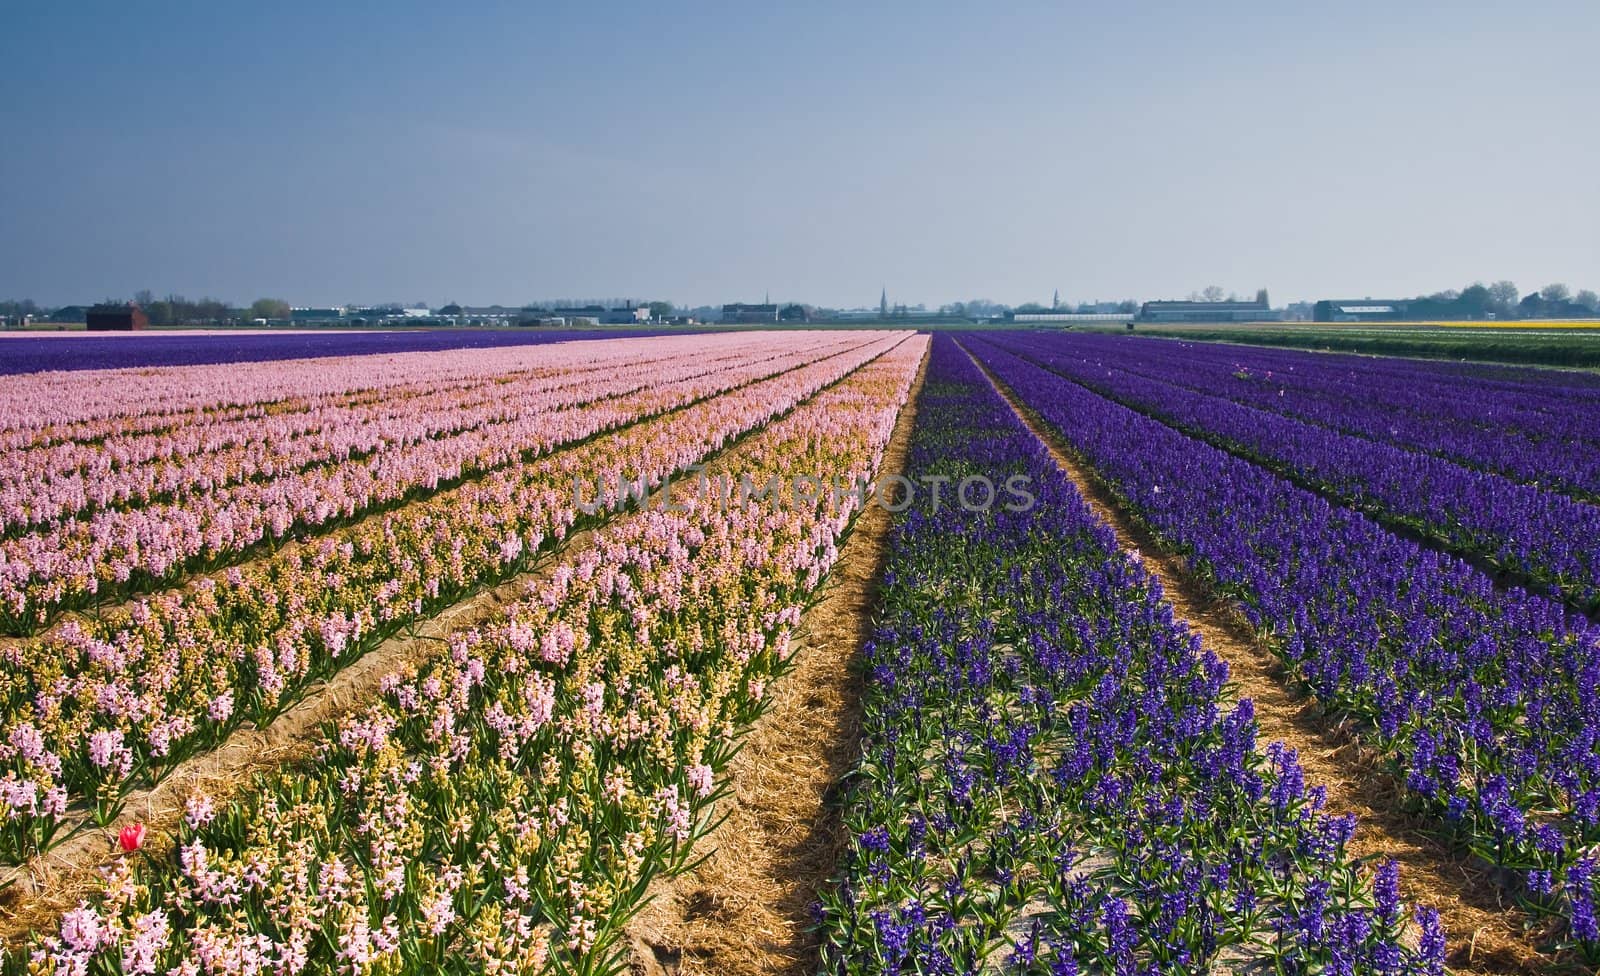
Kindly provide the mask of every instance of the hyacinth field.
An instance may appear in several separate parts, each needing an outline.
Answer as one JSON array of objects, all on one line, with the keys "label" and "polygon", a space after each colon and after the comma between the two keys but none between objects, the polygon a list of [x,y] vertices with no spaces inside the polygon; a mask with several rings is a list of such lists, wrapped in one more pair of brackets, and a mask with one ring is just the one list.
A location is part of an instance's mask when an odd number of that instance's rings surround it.
[{"label": "hyacinth field", "polygon": [[[1591,373],[1338,355],[1104,334],[840,330],[641,335],[548,334],[539,342],[440,337],[212,342],[185,359],[170,335],[100,340],[74,363],[68,339],[11,341],[0,390],[0,972],[15,974],[517,973],[1290,974],[1596,973],[1600,954],[1600,378]],[[772,906],[788,929],[752,932],[754,909],[714,914],[713,936],[670,939],[643,921],[703,879],[732,809],[792,818],[790,765],[841,771],[793,831],[816,835],[804,862],[782,847],[708,895],[717,904],[755,906],[781,880],[805,894]],[[813,655],[837,655],[840,722],[819,721],[792,761],[763,768],[739,756],[752,735],[824,705],[786,692]],[[864,566],[865,599],[843,601],[847,566]],[[239,747],[255,736],[292,740],[280,753]],[[718,938],[773,950],[718,954]]]}]

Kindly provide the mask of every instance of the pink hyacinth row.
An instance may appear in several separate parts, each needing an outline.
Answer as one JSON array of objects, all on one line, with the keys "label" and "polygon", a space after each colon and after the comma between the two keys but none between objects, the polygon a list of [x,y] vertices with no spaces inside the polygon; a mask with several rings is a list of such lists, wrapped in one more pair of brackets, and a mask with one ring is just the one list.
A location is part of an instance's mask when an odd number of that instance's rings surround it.
[{"label": "pink hyacinth row", "polygon": [[511,411],[496,421],[477,423],[466,417],[459,432],[441,437],[401,437],[374,453],[311,467],[295,466],[276,479],[248,481],[141,507],[105,510],[0,542],[0,623],[14,633],[28,633],[65,607],[88,605],[102,595],[144,591],[195,569],[227,565],[259,543],[280,540],[459,479],[510,464],[551,447],[797,364],[813,354],[794,340],[776,350],[747,342],[718,368],[710,364],[729,337],[694,338],[676,363],[608,364],[606,377],[584,386],[570,384],[520,393],[508,383],[501,402]]},{"label": "pink hyacinth row", "polygon": [[764,424],[905,338],[892,334],[835,346],[837,336],[805,355],[816,361],[754,382],[742,382],[769,366],[729,368],[721,385],[734,389],[485,477],[170,593],[150,597],[98,621],[69,622],[52,633],[0,650],[6,668],[0,670],[0,851],[12,859],[52,842],[71,804],[84,804],[102,821],[112,816],[129,787],[161,777],[186,756],[223,738],[239,721],[268,719],[310,682],[343,666],[383,637],[455,600],[475,586],[510,577],[563,540],[584,517],[580,505],[621,502],[625,483],[653,484]]},{"label": "pink hyacinth row", "polygon": [[[152,429],[124,433],[116,428],[128,418],[82,425],[77,437],[6,450],[0,473],[0,536],[110,507],[128,507],[183,494],[209,492],[247,481],[276,479],[314,465],[346,460],[469,431],[516,418],[527,411],[572,405],[627,391],[625,379],[694,375],[680,367],[697,365],[702,373],[757,350],[752,348],[727,349],[708,362],[701,351],[672,348],[653,353],[612,350],[603,350],[562,366],[547,365],[535,370],[508,372],[488,360],[482,376],[442,386],[428,379],[380,391],[357,388],[345,394],[166,417]],[[365,378],[359,366],[345,365],[354,384]]]},{"label": "pink hyacinth row", "polygon": [[[793,627],[835,559],[861,498],[824,492],[817,500],[776,507],[756,501],[728,508],[687,496],[685,511],[633,513],[612,523],[495,623],[457,638],[445,657],[385,682],[382,700],[342,720],[318,746],[315,762],[261,782],[224,805],[196,795],[167,859],[114,865],[104,892],[67,914],[58,929],[25,947],[40,975],[114,970],[126,973],[387,972],[612,973],[622,924],[638,906],[652,876],[683,869],[706,825],[708,804],[742,727],[760,713],[766,685],[789,667]],[[729,478],[833,473],[846,480],[874,476],[927,340],[902,335],[900,345],[740,444],[727,459]]]}]

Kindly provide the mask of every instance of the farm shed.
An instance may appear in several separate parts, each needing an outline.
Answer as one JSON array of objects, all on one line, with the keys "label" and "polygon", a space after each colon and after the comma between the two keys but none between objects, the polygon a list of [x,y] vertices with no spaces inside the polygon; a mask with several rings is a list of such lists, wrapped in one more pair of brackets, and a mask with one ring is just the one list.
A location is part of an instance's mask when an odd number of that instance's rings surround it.
[{"label": "farm shed", "polygon": [[1402,300],[1359,299],[1355,300],[1321,300],[1313,306],[1313,322],[1327,322],[1395,321],[1406,319],[1409,309],[1409,302]]},{"label": "farm shed", "polygon": [[1269,303],[1263,300],[1249,302],[1165,301],[1144,302],[1137,319],[1141,322],[1249,322],[1272,321],[1276,319]]},{"label": "farm shed", "polygon": [[132,304],[120,307],[96,307],[88,310],[85,317],[87,330],[92,331],[125,331],[142,330],[148,327],[148,318],[139,306]]}]

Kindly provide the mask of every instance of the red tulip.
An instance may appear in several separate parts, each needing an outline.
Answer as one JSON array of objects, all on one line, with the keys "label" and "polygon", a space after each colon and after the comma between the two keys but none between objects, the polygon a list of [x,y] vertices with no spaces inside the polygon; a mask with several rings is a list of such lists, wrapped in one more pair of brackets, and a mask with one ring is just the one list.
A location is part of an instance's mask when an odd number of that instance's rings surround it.
[{"label": "red tulip", "polygon": [[142,823],[133,823],[122,828],[118,840],[122,851],[130,853],[141,848],[146,829]]}]

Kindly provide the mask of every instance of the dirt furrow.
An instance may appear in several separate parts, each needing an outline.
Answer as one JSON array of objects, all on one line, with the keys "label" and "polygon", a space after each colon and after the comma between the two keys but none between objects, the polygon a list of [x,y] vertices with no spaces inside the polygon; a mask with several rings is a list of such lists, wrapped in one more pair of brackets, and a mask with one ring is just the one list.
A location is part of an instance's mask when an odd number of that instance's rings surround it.
[{"label": "dirt furrow", "polygon": [[1115,531],[1120,547],[1139,556],[1147,571],[1158,580],[1177,617],[1202,638],[1204,646],[1228,663],[1238,699],[1252,699],[1263,742],[1280,741],[1297,750],[1309,784],[1326,786],[1328,811],[1335,814],[1355,813],[1360,824],[1349,849],[1376,864],[1392,858],[1400,864],[1403,895],[1410,901],[1437,907],[1449,938],[1449,965],[1460,974],[1542,974],[1551,972],[1557,961],[1535,948],[1544,935],[1537,922],[1515,906],[1494,881],[1490,867],[1469,854],[1455,850],[1419,818],[1404,812],[1399,801],[1401,786],[1345,725],[1327,715],[1312,697],[1300,693],[1278,657],[1256,635],[1232,602],[1216,599],[1188,569],[1182,557],[1159,540],[1123,506],[1112,490],[1066,448],[1063,440],[976,357],[966,351],[1022,421],[1042,442],[1097,516]]},{"label": "dirt furrow", "polygon": [[[811,906],[835,869],[844,841],[833,790],[856,761],[860,732],[861,678],[854,665],[869,634],[892,516],[883,507],[870,503],[857,519],[818,601],[804,613],[796,634],[796,669],[772,684],[768,709],[752,728],[727,773],[732,790],[717,814],[727,817],[704,841],[711,854],[694,871],[652,884],[650,901],[630,926],[634,973],[652,976],[800,976],[816,972],[818,944],[812,930]],[[882,461],[880,477],[902,472],[927,363],[925,355]]]}]

